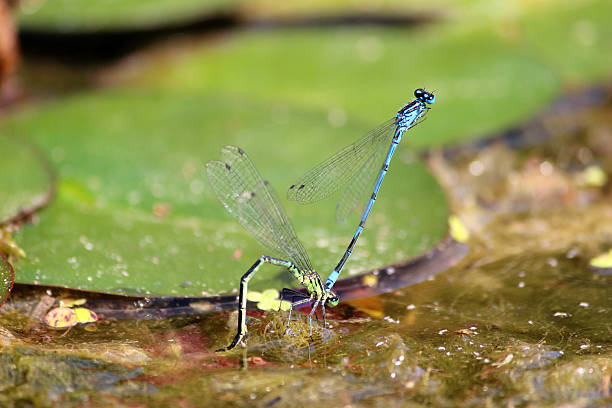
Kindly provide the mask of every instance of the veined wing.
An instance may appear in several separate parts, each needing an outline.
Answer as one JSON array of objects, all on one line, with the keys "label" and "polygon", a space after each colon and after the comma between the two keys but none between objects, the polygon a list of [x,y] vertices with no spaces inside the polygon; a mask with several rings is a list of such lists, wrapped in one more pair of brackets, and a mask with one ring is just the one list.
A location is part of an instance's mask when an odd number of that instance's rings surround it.
[{"label": "veined wing", "polygon": [[375,183],[381,170],[393,137],[394,132],[387,132],[378,144],[377,148],[361,166],[350,181],[341,196],[336,206],[336,219],[338,223],[343,223],[354,209],[367,198],[370,198],[374,188]]},{"label": "veined wing", "polygon": [[214,191],[228,212],[235,217],[246,230],[259,242],[264,246],[283,255],[303,270],[313,270],[308,255],[296,235],[293,227],[280,204],[278,198],[267,181],[263,180],[251,161],[243,150],[235,146],[225,146],[221,151],[221,161],[211,161],[206,164],[207,175]]},{"label": "veined wing", "polygon": [[293,185],[289,189],[287,193],[287,199],[303,203],[312,203],[327,197],[342,188],[355,174],[384,141],[388,139],[389,134],[393,134],[395,127],[395,117],[373,129],[360,139],[342,149],[332,156],[307,172]]}]

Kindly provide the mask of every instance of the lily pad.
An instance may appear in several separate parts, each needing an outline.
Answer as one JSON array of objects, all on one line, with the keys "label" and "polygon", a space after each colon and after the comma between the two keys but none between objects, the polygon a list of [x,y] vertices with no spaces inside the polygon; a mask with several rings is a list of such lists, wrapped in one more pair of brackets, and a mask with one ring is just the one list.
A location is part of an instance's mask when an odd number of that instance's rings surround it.
[{"label": "lily pad", "polygon": [[456,7],[458,2],[438,1],[425,3],[417,0],[385,0],[372,2],[367,0],[299,0],[288,2],[280,2],[272,0],[253,0],[241,4],[240,10],[246,18],[255,20],[259,18],[274,19],[284,21],[303,18],[310,18],[315,24],[330,18],[337,18],[336,22],[342,22],[343,16],[346,22],[357,23],[366,19],[382,23],[395,21],[399,23],[403,20],[408,23],[411,18],[420,17],[417,13],[427,11],[432,13],[441,11],[441,6],[450,7]]},{"label": "lily pad", "polygon": [[[152,67],[138,76],[145,85],[204,92],[222,90],[261,99],[328,110],[330,118],[337,126],[359,120],[366,124],[353,135],[354,139],[395,114],[397,110],[412,99],[415,88],[423,87],[438,94],[426,125],[410,132],[405,139],[420,147],[432,146],[475,137],[483,133],[506,126],[533,115],[555,99],[561,93],[555,71],[541,61],[524,53],[519,46],[490,26],[466,30],[458,27],[432,30],[384,29],[288,30],[259,32],[238,37],[222,47],[194,49],[179,63]],[[322,152],[316,145],[312,166],[344,143],[330,128],[328,149]]]},{"label": "lily pad", "polygon": [[[526,11],[511,19],[500,19],[483,22],[432,24],[423,29],[364,27],[332,29],[292,29],[249,32],[214,48],[205,43],[199,50],[194,46],[185,55],[182,62],[151,66],[139,74],[138,80],[145,85],[206,92],[220,90],[263,99],[328,110],[331,119],[337,126],[358,120],[367,124],[354,138],[390,117],[405,103],[411,100],[415,88],[422,87],[436,92],[437,98],[428,123],[405,137],[413,145],[423,148],[472,139],[528,119],[543,110],[561,95],[563,86],[569,78],[575,83],[588,83],[605,77],[609,71],[612,55],[607,49],[612,40],[606,17],[612,13],[610,2],[596,1],[585,5],[552,5],[543,13],[535,7],[531,14]],[[313,165],[332,152],[338,139],[330,131],[330,149],[315,156]],[[574,30],[568,34],[568,25]]]},{"label": "lily pad", "polygon": [[144,0],[133,0],[128,2],[113,0],[93,0],[86,4],[73,0],[48,1],[44,0],[33,0],[20,3],[20,10],[19,27],[27,29],[67,32],[89,32],[115,30],[138,29],[181,23],[187,23],[208,15],[224,11],[239,2],[236,0],[208,0],[204,2],[196,0],[156,0],[150,1]]},{"label": "lily pad", "polygon": [[[336,225],[332,201],[320,206],[289,206],[284,199],[285,187],[307,168],[311,160],[308,150],[286,140],[307,140],[314,146],[326,145],[329,137],[328,112],[216,93],[195,93],[130,89],[124,91],[112,90],[74,97],[57,105],[21,114],[3,125],[12,127],[16,135],[28,135],[38,142],[43,150],[51,152],[62,177],[57,200],[41,215],[38,225],[25,227],[17,239],[29,256],[17,265],[19,281],[118,293],[146,295],[194,295],[227,293],[238,286],[240,277],[264,250],[225,212],[208,185],[203,170],[205,161],[217,158],[222,144],[235,143],[247,150],[260,171],[278,191],[314,263],[323,276],[332,269],[352,236],[357,216],[348,225]],[[347,275],[394,263],[423,252],[439,242],[446,232],[446,204],[440,187],[422,165],[399,155],[387,180],[368,228],[348,266]],[[254,282],[253,289],[296,285],[285,271],[269,267]],[[349,141],[364,126],[357,123],[335,130],[335,137]],[[404,200],[405,196],[420,197],[409,203]]]},{"label": "lily pad", "polygon": [[[27,30],[42,30],[52,32],[92,32],[141,29],[186,24],[220,14],[231,14],[239,15],[242,21],[250,22],[262,20],[271,20],[284,21],[293,19],[310,18],[316,23],[322,19],[346,16],[362,16],[372,21],[404,23],[408,24],[417,19],[438,14],[447,14],[450,8],[457,15],[468,1],[458,1],[440,0],[425,3],[421,1],[389,0],[372,2],[367,0],[300,1],[284,2],[265,0],[248,1],[236,0],[208,0],[204,2],[195,0],[155,0],[149,1],[135,0],[128,2],[113,0],[90,0],[85,7],[76,0],[31,0],[20,3],[19,24]],[[349,22],[360,22],[357,18],[345,20]],[[491,8],[482,8],[489,14]],[[470,14],[474,13],[474,7],[470,7]]]}]

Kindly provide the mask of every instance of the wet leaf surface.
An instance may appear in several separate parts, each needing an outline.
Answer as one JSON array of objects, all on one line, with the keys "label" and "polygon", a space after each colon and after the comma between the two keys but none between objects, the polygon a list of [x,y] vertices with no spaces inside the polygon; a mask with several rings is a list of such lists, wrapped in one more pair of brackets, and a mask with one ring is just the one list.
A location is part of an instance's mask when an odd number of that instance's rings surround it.
[{"label": "wet leaf surface", "polygon": [[[31,135],[52,156],[62,176],[57,199],[41,216],[39,224],[24,228],[18,242],[30,255],[19,264],[19,281],[129,294],[152,295],[200,295],[226,293],[237,287],[241,275],[261,254],[262,248],[227,215],[212,193],[203,172],[203,163],[216,157],[222,144],[237,143],[247,150],[260,171],[283,198],[284,188],[310,164],[309,155],[290,153],[293,145],[277,144],[289,136],[299,141],[307,133],[311,143],[324,144],[328,131],[324,112],[301,111],[289,115],[290,121],[278,124],[273,119],[275,104],[256,103],[221,95],[210,96],[182,92],[129,90],[100,92],[94,95],[75,97],[59,105],[23,114],[6,124],[18,133]],[[389,195],[377,201],[377,213],[373,215],[368,231],[376,240],[365,237],[347,270],[348,274],[397,262],[427,250],[444,236],[446,209],[441,189],[420,163],[402,163],[401,157],[384,186]],[[352,232],[352,225],[337,225],[328,206],[290,206],[282,199],[315,264],[324,275],[333,266]],[[258,283],[260,289],[293,285],[289,274],[271,268]],[[336,133],[348,141],[361,130],[347,126]],[[409,204],[390,195],[421,197]],[[270,157],[270,145],[279,146]],[[64,117],[75,118],[69,122],[58,120]],[[402,181],[411,178],[410,185]]]},{"label": "wet leaf surface", "polygon": [[110,0],[95,0],[84,6],[77,1],[72,0],[52,1],[42,0],[27,2],[21,5],[20,26],[27,29],[51,32],[93,32],[115,30],[135,30],[190,22],[223,11],[240,2],[233,0],[209,0],[205,2],[190,0],[171,1],[165,0],[123,2]]}]

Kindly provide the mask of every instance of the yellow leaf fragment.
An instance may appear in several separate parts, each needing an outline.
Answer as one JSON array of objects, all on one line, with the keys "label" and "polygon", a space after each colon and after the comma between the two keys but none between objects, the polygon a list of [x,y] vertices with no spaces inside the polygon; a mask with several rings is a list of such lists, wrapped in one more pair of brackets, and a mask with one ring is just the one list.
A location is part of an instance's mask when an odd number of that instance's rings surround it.
[{"label": "yellow leaf fragment", "polygon": [[62,307],[71,307],[78,306],[82,305],[86,303],[86,299],[83,298],[79,299],[75,299],[67,298],[65,299],[60,299],[59,302],[59,306]]},{"label": "yellow leaf fragment", "polygon": [[279,299],[279,294],[278,290],[274,289],[267,289],[262,292],[262,299]]},{"label": "yellow leaf fragment", "polygon": [[280,307],[279,309],[283,311],[289,311],[292,305],[291,302],[285,300],[281,300],[283,301],[280,301]]},{"label": "yellow leaf fragment", "polygon": [[607,175],[602,168],[596,165],[589,166],[580,173],[580,177],[584,185],[591,187],[601,187],[606,184],[608,179]]},{"label": "yellow leaf fragment", "polygon": [[362,282],[365,286],[370,287],[375,287],[378,283],[378,277],[375,275],[368,274],[370,275],[366,275],[362,278]]},{"label": "yellow leaf fragment", "polygon": [[260,299],[257,304],[258,309],[263,310],[289,310],[291,306],[291,303],[287,301],[281,300],[279,292],[275,289],[265,289],[261,294]]},{"label": "yellow leaf fragment", "polygon": [[0,228],[0,253],[10,258],[22,259],[26,257],[25,251],[18,246],[14,241],[12,236],[13,228],[7,226]]},{"label": "yellow leaf fragment", "polygon": [[253,291],[248,291],[247,294],[247,300],[253,302],[257,302],[261,301],[262,297],[262,293],[261,292]]},{"label": "yellow leaf fragment", "polygon": [[450,234],[456,241],[463,243],[468,242],[470,235],[469,231],[465,225],[457,215],[453,214],[449,216],[448,222],[449,226]]},{"label": "yellow leaf fragment", "polygon": [[612,268],[612,249],[609,250],[609,251],[599,255],[599,256],[595,257],[590,260],[590,264],[592,267],[599,268]]},{"label": "yellow leaf fragment", "polygon": [[74,312],[76,316],[78,323],[90,323],[95,322],[99,319],[96,313],[86,308],[73,308]]},{"label": "yellow leaf fragment", "polygon": [[291,303],[287,301],[278,299],[271,299],[267,298],[257,303],[258,309],[263,310],[275,311],[280,310],[287,311],[291,308]]}]

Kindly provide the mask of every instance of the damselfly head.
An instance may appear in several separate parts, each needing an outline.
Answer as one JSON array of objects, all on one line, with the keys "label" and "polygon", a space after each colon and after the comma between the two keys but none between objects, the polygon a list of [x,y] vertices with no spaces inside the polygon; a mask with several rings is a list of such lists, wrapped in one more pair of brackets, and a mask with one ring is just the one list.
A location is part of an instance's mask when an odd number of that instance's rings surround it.
[{"label": "damselfly head", "polygon": [[336,293],[331,290],[330,289],[327,293],[327,297],[325,302],[326,304],[326,306],[333,307],[337,306],[339,302],[339,298]]},{"label": "damselfly head", "polygon": [[425,91],[424,89],[419,88],[414,91],[414,96],[419,100],[428,104],[433,104],[435,101],[435,96],[433,93]]}]

